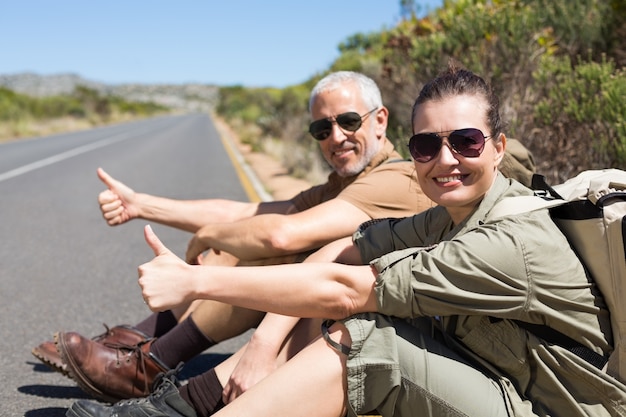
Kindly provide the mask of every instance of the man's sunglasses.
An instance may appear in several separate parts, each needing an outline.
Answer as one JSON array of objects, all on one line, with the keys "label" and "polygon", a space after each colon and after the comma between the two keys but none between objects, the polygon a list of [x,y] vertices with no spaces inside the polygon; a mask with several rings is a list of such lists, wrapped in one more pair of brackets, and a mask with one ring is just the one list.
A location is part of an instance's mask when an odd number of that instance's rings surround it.
[{"label": "man's sunglasses", "polygon": [[438,155],[443,145],[443,139],[447,138],[450,147],[452,151],[464,157],[473,158],[480,156],[484,148],[486,140],[490,137],[484,135],[481,130],[474,128],[468,128],[451,131],[448,135],[442,136],[437,133],[419,133],[412,136],[409,141],[409,151],[414,160],[421,163],[427,163]]},{"label": "man's sunglasses", "polygon": [[[360,116],[357,112],[348,112],[337,115],[334,120],[344,131],[355,132],[361,127],[364,118],[378,109],[379,108],[375,108]],[[327,139],[332,132],[332,127],[333,121],[328,118],[324,118],[312,122],[309,127],[309,133],[317,140],[321,141]]]}]

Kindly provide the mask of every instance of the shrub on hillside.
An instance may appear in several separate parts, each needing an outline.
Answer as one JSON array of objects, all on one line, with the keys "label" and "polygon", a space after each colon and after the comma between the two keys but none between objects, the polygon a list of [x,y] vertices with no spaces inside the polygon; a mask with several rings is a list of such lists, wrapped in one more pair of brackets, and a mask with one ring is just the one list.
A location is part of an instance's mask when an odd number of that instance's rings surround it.
[{"label": "shrub on hillside", "polygon": [[579,62],[574,66],[568,56],[563,57],[545,57],[534,75],[539,99],[535,108],[533,120],[536,127],[528,136],[530,146],[540,155],[549,155],[550,159],[544,158],[539,166],[540,171],[562,180],[576,174],[583,167],[587,169],[596,169],[606,167],[626,167],[626,82],[626,71],[616,69],[614,62],[605,60],[601,62]]}]

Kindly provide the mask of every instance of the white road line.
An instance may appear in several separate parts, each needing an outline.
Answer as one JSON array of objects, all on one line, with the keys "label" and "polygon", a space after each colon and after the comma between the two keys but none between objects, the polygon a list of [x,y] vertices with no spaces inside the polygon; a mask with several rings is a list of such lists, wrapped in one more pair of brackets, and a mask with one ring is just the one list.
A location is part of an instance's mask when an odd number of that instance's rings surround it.
[{"label": "white road line", "polygon": [[100,141],[85,145],[42,159],[0,174],[0,182],[32,171],[61,161],[102,147],[127,139],[132,136],[127,132],[125,132],[100,140]]}]

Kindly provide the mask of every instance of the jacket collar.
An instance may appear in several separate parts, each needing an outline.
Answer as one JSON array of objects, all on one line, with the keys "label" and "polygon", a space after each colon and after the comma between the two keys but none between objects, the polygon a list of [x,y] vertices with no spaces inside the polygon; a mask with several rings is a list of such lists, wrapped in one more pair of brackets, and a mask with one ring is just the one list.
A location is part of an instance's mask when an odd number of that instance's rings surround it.
[{"label": "jacket collar", "polygon": [[531,195],[532,191],[520,183],[512,179],[506,178],[502,173],[498,172],[493,184],[482,200],[471,214],[462,222],[456,226],[449,232],[448,236],[453,236],[475,228],[487,222],[489,213],[498,201],[511,196],[524,195]]}]

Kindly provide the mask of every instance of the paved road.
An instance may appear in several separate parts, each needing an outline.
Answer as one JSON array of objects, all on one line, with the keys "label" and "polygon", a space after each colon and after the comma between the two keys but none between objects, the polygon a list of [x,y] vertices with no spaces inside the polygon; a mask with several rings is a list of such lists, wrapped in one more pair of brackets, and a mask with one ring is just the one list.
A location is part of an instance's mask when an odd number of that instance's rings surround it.
[{"label": "paved road", "polygon": [[[209,117],[198,114],[164,117],[69,134],[11,142],[0,146],[0,353],[0,416],[63,417],[67,407],[77,399],[86,397],[71,380],[49,370],[30,354],[31,348],[51,337],[56,330],[73,330],[92,337],[104,331],[102,324],[136,323],[151,313],[142,302],[136,280],[138,266],[151,258],[151,252],[143,240],[142,229],[146,222],[137,220],[123,226],[108,227],[102,219],[97,204],[97,195],[103,188],[95,173],[98,165],[136,190],[174,198],[188,199],[218,197],[245,200],[249,199]],[[183,377],[195,374],[240,346],[245,336],[210,350],[185,366]],[[156,232],[170,249],[182,256],[190,234],[153,224]]]}]

